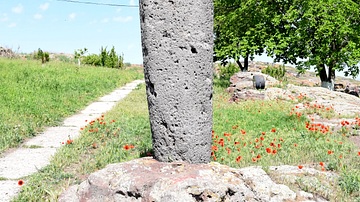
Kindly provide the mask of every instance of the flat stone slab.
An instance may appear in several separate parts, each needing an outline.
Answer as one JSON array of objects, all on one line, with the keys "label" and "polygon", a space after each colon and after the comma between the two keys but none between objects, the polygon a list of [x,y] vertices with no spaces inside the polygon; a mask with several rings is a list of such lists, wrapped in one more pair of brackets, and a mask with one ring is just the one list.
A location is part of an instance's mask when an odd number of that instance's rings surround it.
[{"label": "flat stone slab", "polygon": [[78,128],[83,127],[88,124],[85,120],[89,120],[87,121],[93,120],[101,116],[101,113],[96,113],[92,114],[77,114],[67,118],[63,121],[63,126],[67,126],[78,127]]},{"label": "flat stone slab", "polygon": [[99,114],[104,113],[109,110],[116,105],[116,102],[93,102],[87,107],[83,110],[80,112],[83,114]]},{"label": "flat stone slab", "polygon": [[55,154],[57,148],[20,148],[10,153],[4,157],[0,159],[0,177],[11,179],[18,179],[22,177],[30,175],[34,173],[38,172],[38,170],[44,167],[49,164],[51,156]]},{"label": "flat stone slab", "polygon": [[17,183],[19,181],[11,180],[8,180],[4,181],[0,181],[0,202],[7,202],[9,201],[19,193],[21,189],[21,185],[20,187]]},{"label": "flat stone slab", "polygon": [[29,146],[37,146],[51,148],[58,148],[64,145],[62,143],[66,144],[66,142],[69,138],[74,139],[78,137],[80,133],[79,132],[79,128],[77,127],[51,127],[47,129],[42,133],[41,133],[35,137],[26,142],[24,145]]},{"label": "flat stone slab", "polygon": [[116,102],[127,96],[132,90],[132,89],[127,90],[123,89],[119,89],[114,91],[108,95],[104,96],[99,99],[99,101],[106,102]]}]

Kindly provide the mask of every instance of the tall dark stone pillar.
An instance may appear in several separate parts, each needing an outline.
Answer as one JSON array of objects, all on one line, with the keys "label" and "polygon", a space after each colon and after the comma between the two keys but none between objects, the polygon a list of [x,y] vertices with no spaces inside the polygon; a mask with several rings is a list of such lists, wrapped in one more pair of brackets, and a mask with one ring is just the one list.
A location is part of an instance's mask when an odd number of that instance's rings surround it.
[{"label": "tall dark stone pillar", "polygon": [[142,41],[144,70],[154,152],[155,159],[163,162],[180,161],[186,161],[192,163],[206,163],[210,162],[211,148],[212,111],[213,41],[213,0],[140,0],[140,14]]}]

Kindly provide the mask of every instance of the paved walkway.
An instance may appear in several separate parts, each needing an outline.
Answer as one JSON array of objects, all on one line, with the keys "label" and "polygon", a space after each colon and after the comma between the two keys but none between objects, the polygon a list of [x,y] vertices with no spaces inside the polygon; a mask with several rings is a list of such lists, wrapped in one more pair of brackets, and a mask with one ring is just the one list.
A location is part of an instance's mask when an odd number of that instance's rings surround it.
[{"label": "paved walkway", "polygon": [[[56,127],[49,127],[44,132],[39,134],[35,137],[25,142],[22,146],[17,149],[7,153],[0,158],[0,197],[0,202],[5,202],[9,201],[18,194],[21,188],[18,184],[18,180],[27,176],[35,173],[40,169],[48,165],[52,156],[56,153],[57,149],[64,145],[60,144],[67,140],[69,135],[72,139],[76,139],[80,134],[79,127],[84,127],[86,124],[85,120],[91,120],[100,116],[116,105],[116,103],[128,95],[139,84],[145,82],[141,80],[136,80],[120,88],[92,103],[79,113],[72,116],[64,120],[63,125]],[[5,178],[6,180],[1,180]]]}]

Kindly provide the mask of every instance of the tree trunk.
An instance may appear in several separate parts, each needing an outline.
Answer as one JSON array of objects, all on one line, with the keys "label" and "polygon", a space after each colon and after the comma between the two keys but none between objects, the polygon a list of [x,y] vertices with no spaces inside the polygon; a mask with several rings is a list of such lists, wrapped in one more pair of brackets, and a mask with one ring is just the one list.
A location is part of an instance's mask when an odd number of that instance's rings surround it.
[{"label": "tree trunk", "polygon": [[334,90],[335,72],[335,71],[331,66],[326,68],[324,64],[321,64],[317,67],[321,81],[321,87],[327,88],[331,90]]},{"label": "tree trunk", "polygon": [[236,62],[238,65],[242,73],[243,72],[247,72],[248,70],[248,64],[249,56],[247,55],[244,59],[244,67],[241,63],[239,58],[239,60],[236,60]]},{"label": "tree trunk", "polygon": [[155,159],[163,162],[180,161],[186,161],[192,163],[209,163],[211,155],[212,106],[213,46],[213,0],[183,0],[179,1],[161,0],[140,0],[140,16],[144,72],[154,154]]}]

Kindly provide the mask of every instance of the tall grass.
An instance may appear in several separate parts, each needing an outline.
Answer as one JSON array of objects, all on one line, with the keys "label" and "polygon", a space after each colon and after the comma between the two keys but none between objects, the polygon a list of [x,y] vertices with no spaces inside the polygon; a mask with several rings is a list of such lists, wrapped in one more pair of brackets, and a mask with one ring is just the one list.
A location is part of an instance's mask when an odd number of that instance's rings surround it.
[{"label": "tall grass", "polygon": [[0,58],[0,126],[0,153],[9,148],[17,146],[26,138],[34,136],[46,126],[54,126],[59,124],[63,118],[76,112],[99,97],[126,83],[143,77],[139,69],[121,70],[105,68],[83,67],[78,67],[71,64],[59,62],[52,62],[41,65],[40,61],[26,60],[13,60]]}]

